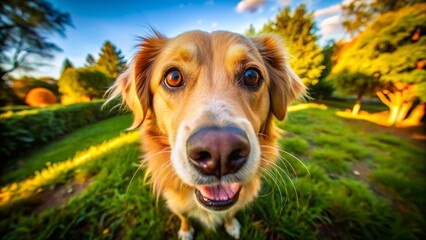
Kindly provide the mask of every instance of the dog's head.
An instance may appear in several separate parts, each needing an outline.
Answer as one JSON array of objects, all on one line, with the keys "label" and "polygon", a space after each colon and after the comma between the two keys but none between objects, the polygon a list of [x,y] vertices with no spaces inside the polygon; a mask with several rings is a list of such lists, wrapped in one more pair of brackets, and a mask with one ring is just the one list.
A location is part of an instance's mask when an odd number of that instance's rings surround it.
[{"label": "dog's head", "polygon": [[194,194],[200,206],[208,210],[219,211],[229,209],[240,199],[250,196],[239,196],[243,194],[257,194],[244,189],[254,189],[250,184],[258,184],[259,171],[266,158],[262,157],[260,139],[269,138],[273,115],[280,120],[285,118],[288,104],[295,98],[303,94],[305,87],[290,67],[281,41],[274,36],[269,35],[250,38],[234,33],[219,31],[211,33],[191,31],[172,38],[166,38],[160,34],[144,39],[139,52],[130,66],[117,80],[113,88],[113,96],[121,95],[134,114],[133,129],[138,127],[147,119],[158,135],[167,137],[167,143],[171,148],[171,164],[178,177],[187,185],[194,189]]}]

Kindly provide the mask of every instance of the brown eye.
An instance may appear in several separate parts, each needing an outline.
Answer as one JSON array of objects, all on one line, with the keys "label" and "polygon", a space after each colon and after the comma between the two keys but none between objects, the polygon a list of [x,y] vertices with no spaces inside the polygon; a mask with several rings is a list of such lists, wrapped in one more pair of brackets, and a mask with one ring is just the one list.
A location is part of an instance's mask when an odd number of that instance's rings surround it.
[{"label": "brown eye", "polygon": [[257,69],[249,68],[244,72],[243,79],[243,84],[248,87],[255,88],[259,86],[260,85],[261,77]]},{"label": "brown eye", "polygon": [[167,71],[165,78],[165,84],[170,88],[176,88],[182,86],[184,82],[183,79],[182,75],[179,70],[174,69]]}]

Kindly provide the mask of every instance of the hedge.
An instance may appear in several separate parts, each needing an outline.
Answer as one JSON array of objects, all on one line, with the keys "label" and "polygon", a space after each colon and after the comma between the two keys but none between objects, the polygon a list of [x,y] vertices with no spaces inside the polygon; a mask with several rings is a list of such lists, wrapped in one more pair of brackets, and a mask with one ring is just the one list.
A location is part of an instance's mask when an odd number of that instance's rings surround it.
[{"label": "hedge", "polygon": [[117,108],[114,108],[115,104],[109,104],[102,109],[103,101],[95,101],[91,102],[75,104],[66,106],[56,105],[38,109],[26,110],[14,113],[10,112],[5,114],[0,115],[0,159],[6,158],[30,148],[49,141],[83,126],[109,117],[118,115],[121,111]]}]

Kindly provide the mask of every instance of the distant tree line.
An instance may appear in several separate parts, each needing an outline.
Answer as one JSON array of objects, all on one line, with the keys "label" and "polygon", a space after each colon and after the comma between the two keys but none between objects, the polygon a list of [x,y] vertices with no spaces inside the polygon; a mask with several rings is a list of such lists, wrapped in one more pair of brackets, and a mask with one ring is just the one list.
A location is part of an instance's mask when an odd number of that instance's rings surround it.
[{"label": "distant tree line", "polygon": [[61,75],[58,81],[59,91],[62,95],[62,102],[66,104],[83,101],[90,101],[96,98],[102,98],[109,85],[111,85],[113,81],[124,69],[126,65],[126,62],[120,50],[113,44],[109,41],[106,41],[103,45],[97,61],[91,54],[87,54],[85,65],[82,67],[75,68],[69,59],[65,59],[62,66]]}]

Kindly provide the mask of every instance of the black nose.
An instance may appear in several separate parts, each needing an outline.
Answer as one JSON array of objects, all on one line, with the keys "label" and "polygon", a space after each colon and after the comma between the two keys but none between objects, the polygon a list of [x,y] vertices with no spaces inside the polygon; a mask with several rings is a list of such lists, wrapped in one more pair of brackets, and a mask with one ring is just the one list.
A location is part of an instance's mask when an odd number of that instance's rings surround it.
[{"label": "black nose", "polygon": [[206,175],[214,175],[219,178],[224,175],[237,172],[244,164],[246,162],[250,152],[250,146],[249,141],[245,132],[238,128],[230,126],[225,127],[202,127],[190,136],[187,142],[187,152],[189,157],[190,163],[198,169],[202,173]]}]

